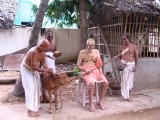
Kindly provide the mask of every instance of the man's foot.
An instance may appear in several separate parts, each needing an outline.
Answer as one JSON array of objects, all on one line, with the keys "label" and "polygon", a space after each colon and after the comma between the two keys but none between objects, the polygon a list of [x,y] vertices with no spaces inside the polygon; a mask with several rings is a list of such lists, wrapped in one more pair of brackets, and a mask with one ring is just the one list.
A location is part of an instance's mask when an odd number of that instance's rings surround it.
[{"label": "man's foot", "polygon": [[38,117],[39,116],[38,112],[34,112],[30,110],[28,110],[28,116],[33,117]]},{"label": "man's foot", "polygon": [[89,107],[90,112],[95,112],[95,108],[93,104],[90,104]]},{"label": "man's foot", "polygon": [[100,106],[100,108],[101,110],[105,110],[103,105],[102,102],[100,102],[96,105]]}]

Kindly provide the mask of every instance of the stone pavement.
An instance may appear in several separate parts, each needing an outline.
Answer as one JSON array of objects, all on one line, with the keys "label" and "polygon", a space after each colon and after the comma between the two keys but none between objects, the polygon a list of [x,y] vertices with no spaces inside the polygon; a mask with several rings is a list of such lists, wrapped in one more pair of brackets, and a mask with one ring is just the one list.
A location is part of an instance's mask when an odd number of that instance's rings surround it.
[{"label": "stone pavement", "polygon": [[49,106],[48,104],[42,104],[42,106],[43,110],[40,110],[40,116],[36,118],[32,118],[26,115],[26,109],[25,104],[11,105],[6,105],[4,104],[0,106],[0,120],[80,120],[85,119],[85,120],[98,117],[110,115],[127,112],[133,111],[137,111],[141,110],[154,108],[159,107],[160,107],[160,88],[156,89],[153,89],[136,92],[132,93],[131,98],[132,102],[129,102],[121,101],[120,97],[114,97],[106,96],[105,101],[105,111],[99,110],[101,109],[96,108],[96,112],[94,113],[88,111],[88,106],[87,106],[84,108],[79,104],[75,102],[65,102],[63,103],[63,107],[61,110],[55,111],[51,114],[48,114],[48,110]]}]

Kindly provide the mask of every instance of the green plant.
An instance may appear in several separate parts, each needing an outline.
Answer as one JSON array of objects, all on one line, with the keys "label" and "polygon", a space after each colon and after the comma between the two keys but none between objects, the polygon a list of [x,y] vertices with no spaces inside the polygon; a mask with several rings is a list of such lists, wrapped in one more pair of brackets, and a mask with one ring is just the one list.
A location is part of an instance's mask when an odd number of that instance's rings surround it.
[{"label": "green plant", "polygon": [[[70,27],[76,24],[77,28],[80,23],[80,11],[79,13],[80,9],[79,4],[80,4],[80,0],[51,0],[51,1],[48,5],[47,9],[45,13],[45,17],[51,22],[51,24],[55,25],[57,27],[63,28],[67,26],[68,27]],[[86,4],[86,8],[87,12],[91,11],[92,9],[91,1],[90,0],[86,0],[85,2]],[[38,10],[38,6],[34,4],[32,6],[32,11],[35,16]]]},{"label": "green plant", "polygon": [[77,67],[74,67],[73,72],[73,76],[78,76],[79,70]]}]

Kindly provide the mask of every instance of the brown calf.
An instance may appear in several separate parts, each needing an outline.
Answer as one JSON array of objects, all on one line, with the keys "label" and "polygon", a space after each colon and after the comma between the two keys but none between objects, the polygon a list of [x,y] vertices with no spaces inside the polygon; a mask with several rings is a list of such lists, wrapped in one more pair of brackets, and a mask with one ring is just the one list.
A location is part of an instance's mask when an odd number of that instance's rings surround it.
[{"label": "brown calf", "polygon": [[57,91],[60,87],[61,86],[66,84],[70,82],[71,82],[71,80],[66,73],[60,73],[58,74],[54,74],[56,75],[50,74],[51,75],[46,74],[48,75],[41,74],[40,77],[41,75],[42,87],[42,91],[43,99],[46,99],[45,92],[45,90],[47,90],[49,95],[49,101],[50,105],[49,109],[49,113],[52,113],[52,94],[56,95],[55,96],[55,108],[57,111],[58,107],[58,102],[57,95]]}]

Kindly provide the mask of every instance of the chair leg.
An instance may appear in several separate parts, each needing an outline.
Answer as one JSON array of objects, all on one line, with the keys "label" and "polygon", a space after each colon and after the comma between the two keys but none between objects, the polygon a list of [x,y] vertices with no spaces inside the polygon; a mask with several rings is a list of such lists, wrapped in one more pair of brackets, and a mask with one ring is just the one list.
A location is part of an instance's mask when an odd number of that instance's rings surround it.
[{"label": "chair leg", "polygon": [[[86,97],[86,95],[87,89],[85,85],[85,81],[81,78],[78,79],[77,92],[77,102],[79,103],[80,102],[81,103],[82,101],[82,106],[85,107],[87,102]],[[96,95],[94,97],[96,98],[94,98],[96,103],[98,103],[99,99],[99,90],[98,86],[99,88],[98,83],[95,83],[95,89]],[[83,95],[81,100],[80,96],[80,88],[82,87],[82,93]],[[81,85],[81,83],[83,83],[83,88]],[[79,101],[82,100],[81,102]]]},{"label": "chair leg", "polygon": [[80,92],[80,88],[81,82],[79,77],[78,81],[77,90],[77,102],[79,102]]},{"label": "chair leg", "polygon": [[83,107],[85,107],[86,101],[86,89],[84,83],[83,85],[83,98],[82,103]]}]

